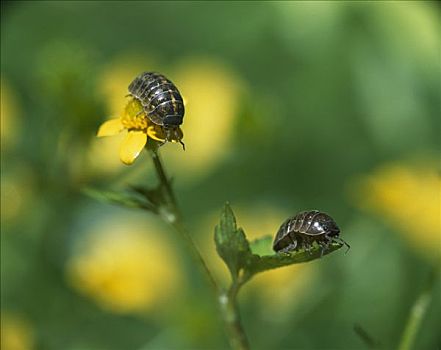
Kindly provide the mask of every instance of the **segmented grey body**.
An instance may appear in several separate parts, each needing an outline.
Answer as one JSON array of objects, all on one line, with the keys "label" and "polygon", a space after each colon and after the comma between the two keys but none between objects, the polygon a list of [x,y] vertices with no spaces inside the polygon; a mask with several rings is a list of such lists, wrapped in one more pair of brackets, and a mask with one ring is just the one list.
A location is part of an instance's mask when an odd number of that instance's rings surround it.
[{"label": "segmented grey body", "polygon": [[334,220],[327,214],[316,210],[315,210],[310,211],[303,211],[286,220],[280,227],[273,244],[273,249],[277,252],[288,252],[303,249],[310,250],[313,243],[316,242],[325,249],[332,242],[337,239],[349,247],[346,242],[345,242],[339,238],[340,230]]},{"label": "segmented grey body", "polygon": [[155,72],[144,72],[134,79],[128,88],[129,92],[132,96],[140,101],[147,116],[153,123],[169,128],[177,127],[182,124],[185,111],[183,99],[175,85],[163,75]]}]

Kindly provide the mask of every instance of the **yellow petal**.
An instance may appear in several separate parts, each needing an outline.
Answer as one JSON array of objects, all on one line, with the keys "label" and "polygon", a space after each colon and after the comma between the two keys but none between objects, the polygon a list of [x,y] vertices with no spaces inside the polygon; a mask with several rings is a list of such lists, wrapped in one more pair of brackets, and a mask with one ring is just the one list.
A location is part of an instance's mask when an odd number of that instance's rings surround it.
[{"label": "yellow petal", "polygon": [[127,165],[132,164],[139,155],[146,143],[147,139],[147,134],[142,131],[129,131],[128,135],[127,135],[122,144],[120,150],[120,158],[123,163]]},{"label": "yellow petal", "polygon": [[147,135],[151,138],[157,141],[163,142],[166,139],[165,134],[162,127],[157,125],[152,125],[147,128]]},{"label": "yellow petal", "polygon": [[120,118],[115,118],[117,119],[112,119],[105,122],[101,125],[98,131],[97,136],[99,137],[116,135],[117,134],[125,128],[121,122]]}]

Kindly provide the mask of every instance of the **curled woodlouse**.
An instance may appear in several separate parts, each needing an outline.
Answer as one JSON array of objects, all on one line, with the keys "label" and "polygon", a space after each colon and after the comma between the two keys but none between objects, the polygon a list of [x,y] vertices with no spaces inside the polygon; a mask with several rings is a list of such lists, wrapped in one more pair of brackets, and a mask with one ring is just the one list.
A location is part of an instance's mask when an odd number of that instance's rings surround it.
[{"label": "curled woodlouse", "polygon": [[182,143],[178,127],[182,124],[185,111],[183,99],[177,87],[167,78],[161,74],[153,72],[143,72],[134,79],[128,87],[129,95],[138,100],[143,107],[143,111],[149,120],[155,124],[163,126],[167,141],[176,140]]},{"label": "curled woodlouse", "polygon": [[331,243],[336,241],[344,244],[349,250],[350,246],[346,242],[339,237],[340,229],[332,218],[328,214],[315,210],[310,211],[303,211],[289,218],[282,224],[277,233],[273,245],[273,249],[277,252],[289,252],[304,249],[309,251],[315,241],[322,248],[322,254],[328,248]]}]

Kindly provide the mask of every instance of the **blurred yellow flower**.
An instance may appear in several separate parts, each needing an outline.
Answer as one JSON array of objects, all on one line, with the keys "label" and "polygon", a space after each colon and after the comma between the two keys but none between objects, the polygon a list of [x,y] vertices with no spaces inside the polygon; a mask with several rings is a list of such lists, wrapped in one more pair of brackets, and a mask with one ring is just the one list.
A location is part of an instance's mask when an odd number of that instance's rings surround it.
[{"label": "blurred yellow flower", "polygon": [[[182,174],[183,179],[194,181],[198,176],[206,174],[228,154],[230,149],[230,142],[234,129],[234,121],[238,114],[240,98],[243,91],[243,85],[234,73],[222,63],[213,59],[199,58],[190,58],[180,63],[171,75],[186,103],[185,128],[187,136],[185,158],[180,149],[164,146],[161,150],[165,153],[165,157],[170,160],[170,166],[173,172]],[[138,57],[123,57],[113,63],[103,72],[100,84],[100,90],[108,104],[108,108],[112,115],[117,115],[124,102],[123,98],[127,93],[127,88],[131,81],[142,71],[168,71],[162,67],[152,64],[151,60]],[[140,132],[137,137],[132,137],[130,141],[134,146],[122,153],[123,162],[131,164],[145,137]],[[121,126],[116,122],[109,122],[107,126],[114,134],[119,132]],[[93,158],[104,159],[95,143],[91,150]],[[155,137],[164,140],[164,134],[157,128]],[[115,169],[115,164],[109,159],[110,168]]]},{"label": "blurred yellow flower", "polygon": [[33,169],[23,164],[16,166],[9,166],[8,169],[2,172],[0,196],[2,224],[6,224],[15,220],[22,220],[24,213],[32,208],[36,205],[35,187]]},{"label": "blurred yellow flower", "polygon": [[104,97],[109,115],[119,115],[121,108],[126,102],[127,89],[132,80],[143,71],[161,71],[158,66],[154,64],[154,60],[150,57],[146,57],[135,54],[131,54],[118,57],[111,62],[105,67],[100,76],[98,85],[99,93]]},{"label": "blurred yellow flower", "polygon": [[29,350],[34,348],[34,339],[32,331],[28,323],[23,319],[17,315],[7,314],[2,313],[1,318],[0,348],[3,350]]},{"label": "blurred yellow flower", "polygon": [[1,135],[1,147],[2,153],[8,146],[16,144],[17,139],[17,133],[19,126],[19,109],[16,96],[15,95],[8,84],[2,78],[0,82],[1,87],[0,102],[0,115],[1,125],[0,129]]},{"label": "blurred yellow flower", "polygon": [[241,98],[243,94],[243,85],[237,75],[223,63],[212,59],[193,57],[179,63],[173,74],[173,79],[186,102],[186,111],[184,119],[185,124],[186,146],[185,157],[174,147],[163,147],[164,157],[168,159],[173,172],[180,174],[180,178],[189,181],[194,181],[207,174],[227,156],[231,150],[231,141],[235,128],[235,122],[238,116]]},{"label": "blurred yellow flower", "polygon": [[81,293],[92,298],[105,309],[118,313],[139,313],[153,309],[166,301],[170,301],[178,286],[182,286],[179,269],[172,247],[165,240],[162,230],[150,222],[129,222],[123,218],[115,218],[101,225],[91,232],[82,242],[81,248],[69,260],[66,267],[67,277],[73,287]]},{"label": "blurred yellow flower", "polygon": [[385,165],[367,176],[358,181],[356,189],[357,197],[357,203],[360,207],[377,213],[397,227],[410,244],[425,256],[440,256],[441,232],[441,213],[440,209],[441,191],[441,178],[438,172],[428,164],[421,166],[410,166],[398,163]]},{"label": "blurred yellow flower", "polygon": [[[289,306],[301,300],[303,294],[309,287],[314,280],[316,275],[315,264],[299,264],[272,270],[254,276],[251,281],[246,284],[243,291],[244,294],[253,295],[259,299],[261,306],[261,310],[264,312],[268,311],[281,314],[285,310],[289,310]],[[269,235],[274,236],[285,219],[292,214],[273,206],[262,204],[249,204],[245,203],[239,206],[235,205],[233,207],[239,227],[243,228],[249,241]],[[205,239],[199,243],[205,247],[204,252],[207,252],[206,258],[215,273],[221,280],[224,284],[229,283],[229,278],[228,271],[224,263],[217,254],[213,238],[214,226],[219,222],[219,212],[210,215],[200,227],[205,229],[203,237]]]},{"label": "blurred yellow flower", "polygon": [[83,174],[93,174],[98,177],[112,174],[121,170],[121,162],[119,158],[115,156],[119,151],[121,143],[124,139],[125,135],[122,133],[113,137],[101,138],[96,138],[92,139],[88,148],[85,154],[85,161],[86,163],[83,167]]},{"label": "blurred yellow flower", "polygon": [[[131,98],[126,105],[120,117],[106,121],[99,128],[97,136],[99,137],[116,135],[125,129],[129,131],[123,142],[120,149],[120,158],[123,163],[129,165],[134,162],[147,143],[147,138],[149,137],[156,141],[165,142],[167,137],[162,126],[152,123],[146,115],[141,104],[137,99]],[[178,138],[171,141],[179,143],[183,136],[182,131],[177,129],[178,132],[176,136]]]}]

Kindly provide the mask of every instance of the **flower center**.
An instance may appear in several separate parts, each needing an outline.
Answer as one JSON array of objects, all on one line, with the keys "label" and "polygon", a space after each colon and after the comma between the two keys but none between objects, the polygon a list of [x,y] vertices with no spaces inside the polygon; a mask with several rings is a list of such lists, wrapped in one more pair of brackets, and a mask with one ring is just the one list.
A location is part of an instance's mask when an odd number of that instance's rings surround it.
[{"label": "flower center", "polygon": [[127,104],[121,116],[121,122],[126,129],[146,130],[148,126],[148,119],[144,111],[142,106],[137,99],[131,99]]},{"label": "flower center", "polygon": [[132,116],[124,115],[121,119],[121,121],[125,128],[129,129],[146,130],[148,126],[148,122],[146,117],[142,114],[138,115],[140,116]]}]

